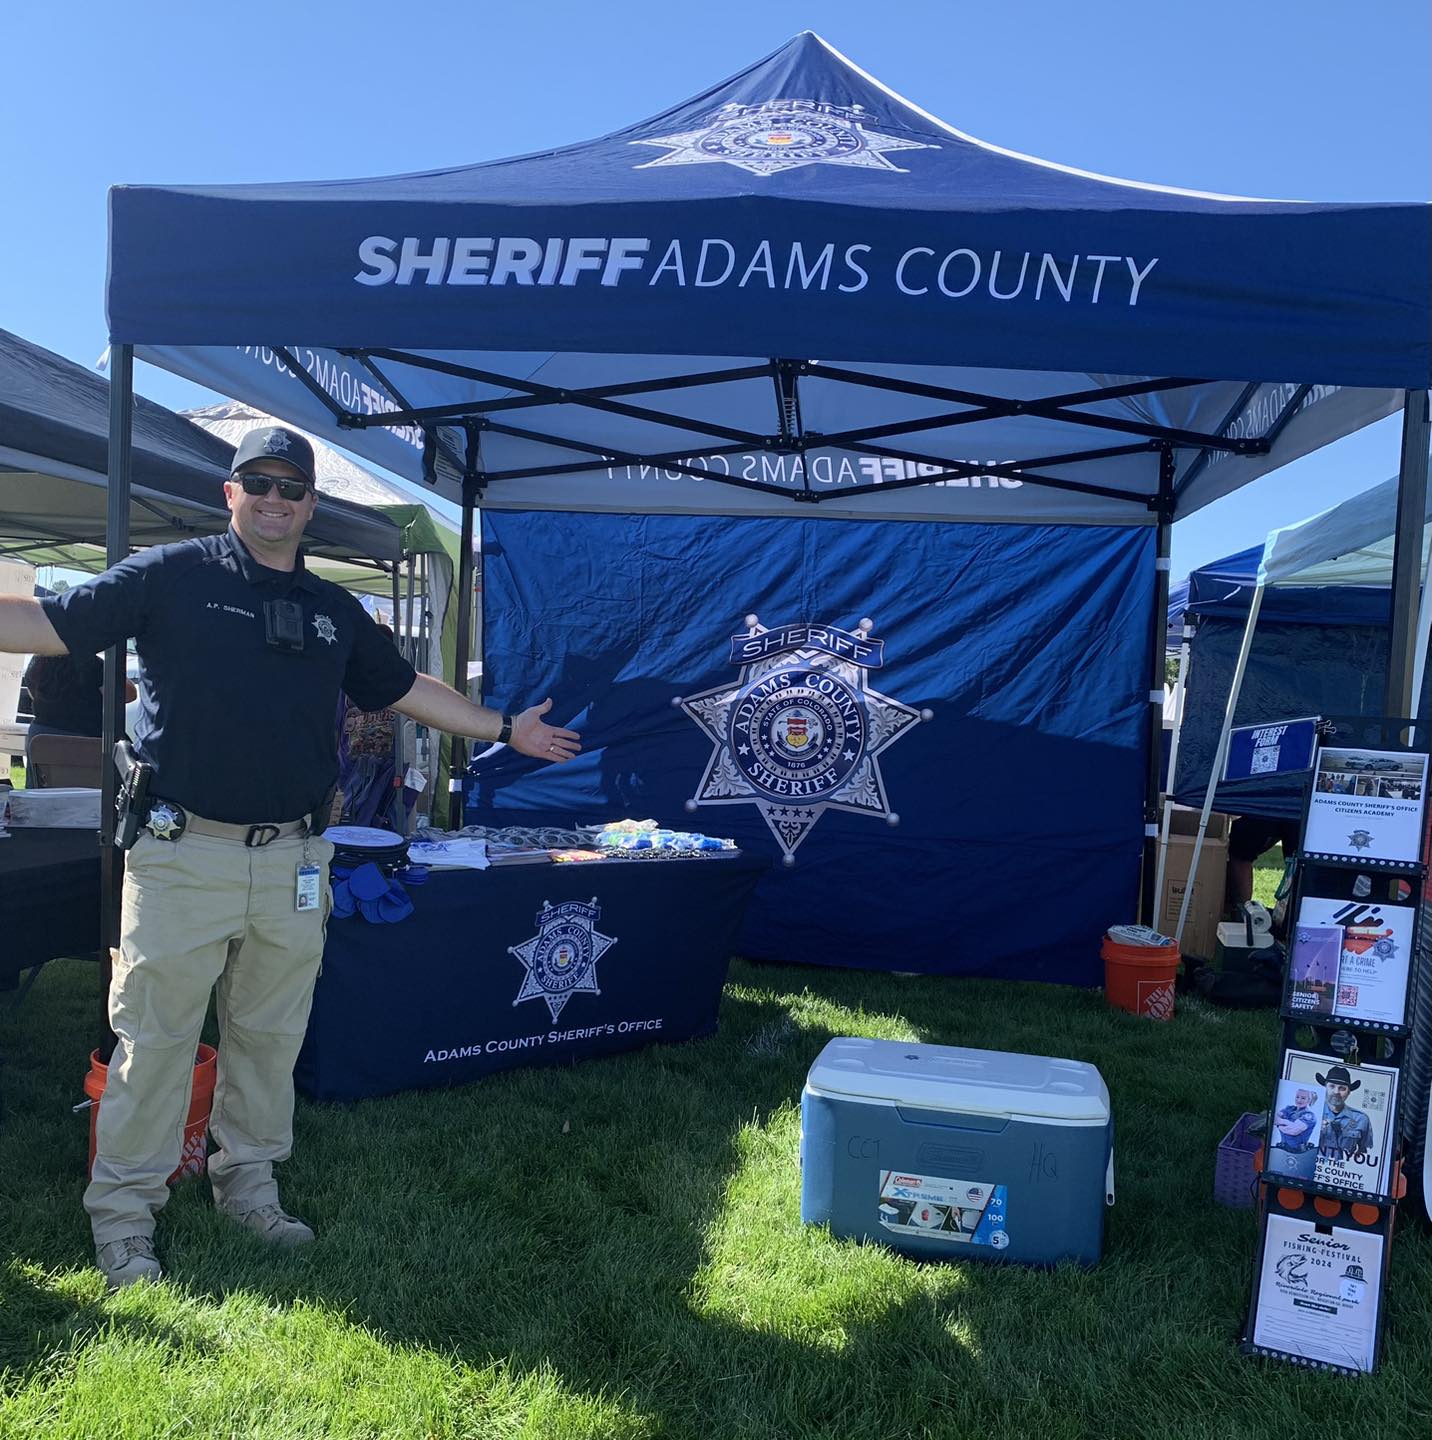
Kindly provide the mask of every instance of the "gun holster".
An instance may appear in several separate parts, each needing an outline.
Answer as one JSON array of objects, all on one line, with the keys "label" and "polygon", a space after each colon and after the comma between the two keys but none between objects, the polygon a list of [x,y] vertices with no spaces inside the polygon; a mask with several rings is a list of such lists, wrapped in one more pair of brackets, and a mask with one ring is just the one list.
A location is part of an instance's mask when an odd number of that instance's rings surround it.
[{"label": "gun holster", "polygon": [[153,773],[153,767],[137,758],[129,741],[124,738],[115,744],[113,755],[120,782],[116,797],[114,844],[123,851],[128,851],[134,844],[149,809],[149,788]]}]

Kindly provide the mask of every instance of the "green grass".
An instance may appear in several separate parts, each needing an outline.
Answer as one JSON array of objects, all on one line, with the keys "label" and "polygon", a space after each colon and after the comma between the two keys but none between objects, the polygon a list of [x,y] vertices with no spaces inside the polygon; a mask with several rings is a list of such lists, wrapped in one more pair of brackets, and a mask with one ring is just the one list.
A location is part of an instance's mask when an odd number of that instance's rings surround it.
[{"label": "green grass", "polygon": [[1255,861],[1253,879],[1253,899],[1264,905],[1271,911],[1275,903],[1275,892],[1283,876],[1284,864],[1282,847],[1278,846]]},{"label": "green grass", "polygon": [[22,763],[12,762],[10,769],[10,777],[12,786],[16,788],[23,788],[25,781],[25,769]]},{"label": "green grass", "polygon": [[[282,1168],[285,1200],[321,1231],[308,1251],[275,1254],[215,1215],[199,1182],[180,1187],[160,1223],[166,1283],[105,1297],[80,1203],[87,1120],[72,1113],[93,1032],[96,971],[75,961],[49,966],[23,1010],[0,1021],[7,1112],[0,1161],[0,1437],[152,1437],[535,1437],[664,1440],[1036,1436],[1038,1440],[1419,1437],[1429,1435],[1432,1236],[1410,1223],[1397,1235],[1383,1366],[1357,1382],[1239,1357],[1235,1347],[1247,1297],[1255,1229],[1252,1213],[1219,1209],[1210,1198],[1216,1144],[1240,1113],[1267,1104],[1279,1036],[1273,1014],[1222,1012],[1184,997],[1170,1026],[1108,1011],[1098,993],[1011,983],[943,980],[735,964],[716,1037],[563,1070],[518,1070],[466,1088],[338,1106],[299,1104],[295,1158]],[[1098,1063],[1112,1091],[1118,1134],[1118,1203],[1109,1213],[1105,1260],[1091,1272],[912,1263],[881,1247],[847,1244],[799,1223],[799,1094],[808,1065],[829,1036],[850,1033],[1068,1055]]]}]

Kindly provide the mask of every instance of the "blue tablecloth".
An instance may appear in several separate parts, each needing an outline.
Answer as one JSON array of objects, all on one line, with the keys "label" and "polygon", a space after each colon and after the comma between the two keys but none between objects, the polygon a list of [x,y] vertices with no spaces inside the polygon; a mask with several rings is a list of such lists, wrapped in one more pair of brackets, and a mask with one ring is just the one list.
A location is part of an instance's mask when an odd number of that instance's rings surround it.
[{"label": "blue tablecloth", "polygon": [[91,829],[15,828],[0,844],[0,989],[14,988],[21,971],[60,956],[93,954],[100,946],[101,853],[98,835]]},{"label": "blue tablecloth", "polygon": [[730,857],[511,866],[493,870],[433,872],[425,884],[410,887],[415,913],[397,925],[374,925],[359,917],[331,921],[308,1032],[294,1075],[300,1092],[319,1100],[341,1100],[465,1082],[515,1066],[565,1064],[665,1041],[681,1041],[714,1032],[727,966],[747,902],[768,862],[738,855]]}]

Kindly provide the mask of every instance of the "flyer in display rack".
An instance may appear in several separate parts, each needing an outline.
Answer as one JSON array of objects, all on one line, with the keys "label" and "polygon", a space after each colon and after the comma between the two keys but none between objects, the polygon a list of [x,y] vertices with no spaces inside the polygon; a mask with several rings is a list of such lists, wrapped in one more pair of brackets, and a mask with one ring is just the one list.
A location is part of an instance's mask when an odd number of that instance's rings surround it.
[{"label": "flyer in display rack", "polygon": [[1293,931],[1289,965],[1288,1012],[1311,1018],[1336,1017],[1397,1025],[1403,1024],[1416,912],[1412,906],[1313,896],[1302,897]]},{"label": "flyer in display rack", "polygon": [[1324,1102],[1322,1088],[1310,1082],[1285,1079],[1279,1081],[1272,1114],[1266,1160],[1267,1171],[1299,1181],[1314,1181],[1318,1161]]},{"label": "flyer in display rack", "polygon": [[1359,1371],[1373,1369],[1384,1240],[1380,1234],[1332,1226],[1319,1227],[1299,1218],[1269,1215],[1253,1325],[1253,1343],[1275,1351]]},{"label": "flyer in display rack", "polygon": [[1319,752],[1304,841],[1305,853],[1388,862],[1415,862],[1419,859],[1427,765],[1427,754],[1323,747]]},{"label": "flyer in display rack", "polygon": [[[1347,1065],[1330,1056],[1291,1050],[1285,1052],[1274,1113],[1274,1138],[1269,1150],[1269,1168],[1317,1183],[1380,1195],[1388,1195],[1395,1130],[1397,1070],[1375,1065]],[[1292,1164],[1274,1163],[1280,1150]],[[1307,1121],[1315,1121],[1313,1128],[1299,1128]]]}]

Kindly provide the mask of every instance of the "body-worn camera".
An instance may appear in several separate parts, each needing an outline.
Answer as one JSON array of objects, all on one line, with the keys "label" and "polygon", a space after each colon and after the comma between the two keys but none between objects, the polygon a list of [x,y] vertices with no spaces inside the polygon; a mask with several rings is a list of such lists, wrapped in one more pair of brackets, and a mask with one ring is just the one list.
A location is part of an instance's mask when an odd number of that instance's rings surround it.
[{"label": "body-worn camera", "polygon": [[290,653],[302,653],[304,646],[304,615],[301,603],[289,600],[266,600],[263,605],[265,626],[266,644],[273,648]]}]

